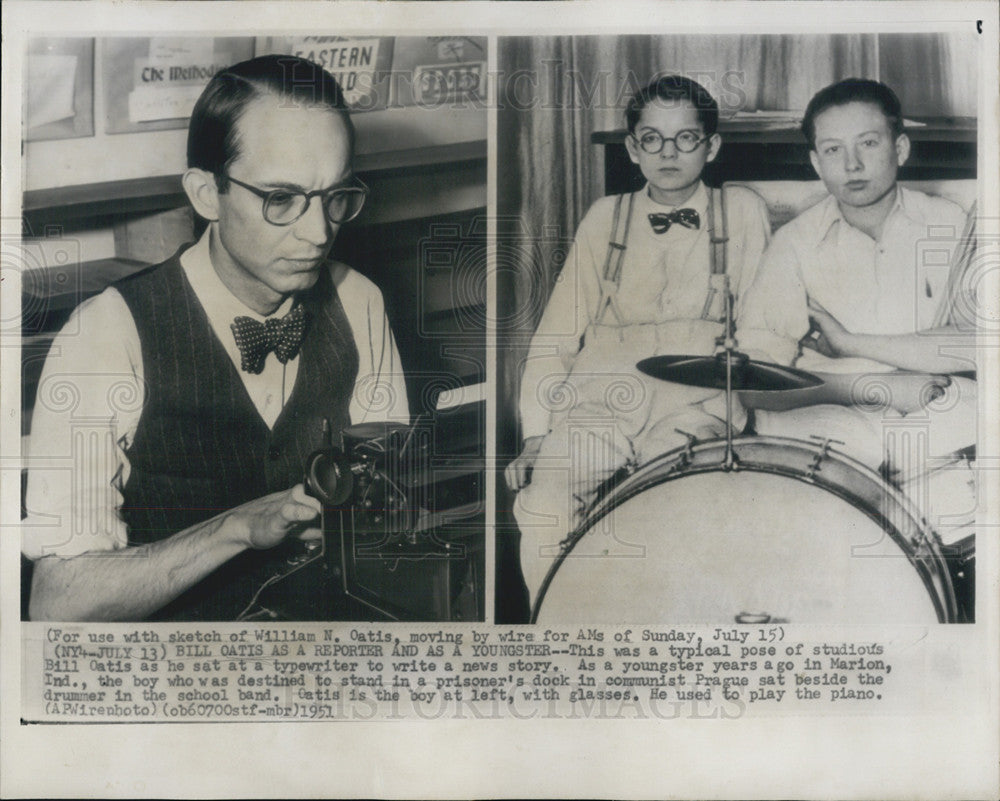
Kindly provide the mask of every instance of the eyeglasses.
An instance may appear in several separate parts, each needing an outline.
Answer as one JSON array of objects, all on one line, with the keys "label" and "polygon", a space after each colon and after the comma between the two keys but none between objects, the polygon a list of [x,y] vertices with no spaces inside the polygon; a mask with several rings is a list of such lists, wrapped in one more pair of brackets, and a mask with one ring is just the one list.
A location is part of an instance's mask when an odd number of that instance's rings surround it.
[{"label": "eyeglasses", "polygon": [[689,153],[694,151],[711,136],[700,136],[697,131],[687,130],[678,132],[675,137],[664,137],[656,131],[647,131],[640,137],[632,136],[643,151],[650,154],[657,154],[661,152],[666,142],[672,142],[679,153]]},{"label": "eyeglasses", "polygon": [[226,179],[263,199],[262,217],[269,223],[278,226],[287,226],[297,221],[306,213],[313,197],[321,197],[327,219],[334,224],[342,224],[354,219],[363,208],[369,189],[359,178],[353,178],[354,186],[350,186],[304,192],[300,192],[287,189],[265,190],[238,180],[230,176],[225,176]]}]

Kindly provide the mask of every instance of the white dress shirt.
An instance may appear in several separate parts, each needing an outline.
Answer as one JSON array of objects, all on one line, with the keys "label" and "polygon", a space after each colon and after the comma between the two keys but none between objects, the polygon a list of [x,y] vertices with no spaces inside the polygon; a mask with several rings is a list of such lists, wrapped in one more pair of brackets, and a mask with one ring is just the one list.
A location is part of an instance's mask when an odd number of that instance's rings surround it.
[{"label": "white dress shirt", "polygon": [[[951,259],[966,223],[962,208],[947,200],[900,187],[878,241],[846,222],[834,197],[830,196],[778,230],[763,257],[755,280],[743,296],[737,320],[737,333],[741,349],[757,358],[788,365],[795,361],[799,340],[809,331],[808,300],[815,300],[852,333],[879,335],[909,334],[929,329],[945,297]],[[872,360],[853,358],[832,359],[806,348],[795,364],[808,371],[839,373],[884,372],[895,368]]]},{"label": "white dress shirt", "polygon": [[[708,227],[708,193],[701,183],[683,207],[697,210],[702,224],[695,230],[675,223],[664,234],[655,233],[647,217],[651,213],[669,212],[676,209],[656,203],[645,189],[636,195],[617,295],[617,305],[623,319],[617,322],[610,308],[604,315],[605,324],[660,324],[671,321],[699,320],[710,283],[710,253]],[[520,406],[523,438],[548,434],[551,410],[539,400],[538,388],[554,376],[568,376],[583,344],[583,335],[595,319],[600,300],[602,276],[608,250],[615,198],[611,195],[594,202],[582,221],[532,340],[521,381]],[[756,193],[734,186],[725,191],[728,242],[725,250],[732,291],[736,296],[753,277],[759,260],[771,232],[765,203]],[[631,360],[630,365],[651,353],[639,353]],[[683,340],[682,326],[678,326],[679,339]],[[621,213],[626,214],[627,198]]]}]

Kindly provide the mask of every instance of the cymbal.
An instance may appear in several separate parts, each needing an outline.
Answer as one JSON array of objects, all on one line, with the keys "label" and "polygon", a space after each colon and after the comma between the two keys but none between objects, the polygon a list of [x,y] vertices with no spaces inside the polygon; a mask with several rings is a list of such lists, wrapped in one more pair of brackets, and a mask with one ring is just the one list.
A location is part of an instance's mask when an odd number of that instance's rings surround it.
[{"label": "cymbal", "polygon": [[[636,366],[641,372],[654,378],[698,387],[726,389],[726,353],[722,352],[711,356],[681,355],[656,356],[639,361]],[[732,352],[732,389],[737,390],[768,391],[785,391],[820,386],[824,381],[809,373],[801,370],[749,359],[748,355],[738,352]]]}]

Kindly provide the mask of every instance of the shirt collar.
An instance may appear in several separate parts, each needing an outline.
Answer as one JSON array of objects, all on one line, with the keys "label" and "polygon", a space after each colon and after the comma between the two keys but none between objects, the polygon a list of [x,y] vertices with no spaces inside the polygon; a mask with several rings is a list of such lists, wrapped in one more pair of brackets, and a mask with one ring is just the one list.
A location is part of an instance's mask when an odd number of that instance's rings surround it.
[{"label": "shirt collar", "polygon": [[656,213],[667,213],[679,208],[690,208],[698,212],[701,218],[705,219],[708,206],[708,194],[704,183],[699,181],[697,188],[688,200],[677,206],[667,206],[656,202],[650,197],[648,182],[637,194],[637,211],[643,214]]},{"label": "shirt collar", "polygon": [[[844,218],[836,198],[832,195],[828,195],[826,199],[820,202],[826,205],[822,210],[819,226],[820,238],[822,240],[829,236],[835,224],[840,223],[846,226],[851,224]],[[897,185],[895,190],[896,194],[894,202],[886,219],[886,224],[895,214],[902,214],[916,221],[920,221],[914,214],[914,210],[910,207],[913,203],[907,204],[906,198],[909,191]]]},{"label": "shirt collar", "polygon": [[[267,319],[246,305],[227,288],[212,265],[210,254],[210,235],[213,226],[209,225],[199,240],[181,255],[180,260],[187,279],[213,326],[218,329],[227,330],[236,316],[247,316],[259,321]],[[292,308],[295,299],[288,297],[270,317],[283,316]]]},{"label": "shirt collar", "polygon": [[904,187],[897,185],[897,198],[893,210],[894,211],[898,210],[912,221],[923,224],[927,221],[922,217],[919,209],[915,207],[913,200],[914,195],[912,191]]}]

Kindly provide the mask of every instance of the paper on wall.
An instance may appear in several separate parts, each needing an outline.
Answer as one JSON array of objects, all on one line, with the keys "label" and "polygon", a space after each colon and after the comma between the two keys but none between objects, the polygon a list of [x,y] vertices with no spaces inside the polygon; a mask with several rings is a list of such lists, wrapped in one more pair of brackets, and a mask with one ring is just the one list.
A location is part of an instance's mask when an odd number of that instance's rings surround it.
[{"label": "paper on wall", "polygon": [[183,119],[189,117],[198,98],[204,89],[203,84],[166,87],[140,87],[129,93],[128,103],[129,111],[129,119],[132,123],[174,119]]},{"label": "paper on wall", "polygon": [[27,125],[29,129],[75,116],[74,93],[78,56],[57,54],[29,55],[28,64],[29,85],[27,95]]},{"label": "paper on wall", "polygon": [[188,118],[191,114],[195,103],[210,79],[219,71],[231,65],[233,56],[228,52],[214,52],[212,39],[195,40],[192,44],[171,38],[151,39],[148,57],[135,59],[133,67],[133,88],[128,97],[129,121],[135,123]]}]

